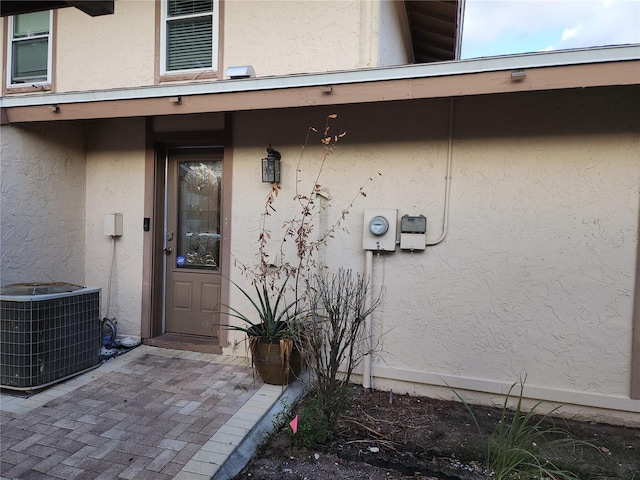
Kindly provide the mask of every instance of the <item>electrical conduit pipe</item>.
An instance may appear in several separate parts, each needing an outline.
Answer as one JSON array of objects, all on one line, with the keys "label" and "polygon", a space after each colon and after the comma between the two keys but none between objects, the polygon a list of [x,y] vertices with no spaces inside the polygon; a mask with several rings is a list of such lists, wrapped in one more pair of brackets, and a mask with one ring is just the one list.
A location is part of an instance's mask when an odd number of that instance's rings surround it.
[{"label": "electrical conduit pipe", "polygon": [[[453,114],[454,102],[450,97],[449,112],[448,144],[446,174],[445,179],[445,191],[442,234],[439,238],[431,242],[427,242],[425,246],[433,246],[442,242],[447,235],[450,198],[450,189],[452,162],[453,132],[454,112]],[[363,360],[363,375],[362,384],[365,389],[372,389],[372,358],[371,354],[372,336],[372,324],[371,313],[369,313],[365,319],[364,326],[365,326],[364,347],[366,353]],[[367,289],[365,301],[365,306],[366,310],[370,310],[372,303],[373,287],[372,283],[373,255],[373,251],[367,250],[365,253],[365,280],[367,283]]]},{"label": "electrical conduit pipe", "polygon": [[[371,346],[372,332],[372,325],[371,312],[369,312],[365,318],[364,325],[364,341],[365,355],[363,361],[363,387],[366,389],[371,389],[372,371]],[[365,311],[369,311],[372,304],[373,287],[372,282],[372,275],[373,253],[370,249],[365,252],[365,283],[367,287],[365,301]]]}]

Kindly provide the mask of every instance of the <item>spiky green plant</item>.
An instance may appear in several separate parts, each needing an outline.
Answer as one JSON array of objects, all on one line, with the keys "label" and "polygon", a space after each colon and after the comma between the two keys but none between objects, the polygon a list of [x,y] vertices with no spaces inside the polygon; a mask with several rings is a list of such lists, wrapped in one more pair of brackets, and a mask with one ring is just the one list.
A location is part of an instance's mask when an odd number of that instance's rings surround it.
[{"label": "spiky green plant", "polygon": [[[523,393],[526,378],[512,384],[503,403],[500,418],[488,440],[485,460],[486,478],[494,480],[580,480],[574,473],[557,467],[543,452],[566,448],[574,448],[579,444],[590,445],[584,442],[578,442],[566,431],[555,427],[551,421],[551,417],[560,407],[555,408],[543,415],[539,415],[536,411],[542,402],[538,402],[528,411],[523,410]],[[478,431],[482,433],[475,414],[467,402],[454,389],[454,393],[470,413]],[[509,408],[510,401],[514,395],[514,390],[518,385],[520,389],[514,411]]]},{"label": "spiky green plant", "polygon": [[255,291],[255,297],[234,282],[230,281],[249,301],[253,307],[253,315],[244,313],[227,305],[223,313],[232,317],[242,320],[243,325],[230,325],[223,327],[231,330],[240,331],[246,333],[248,337],[257,337],[280,338],[286,336],[289,325],[289,317],[297,303],[296,301],[286,303],[285,298],[286,285],[289,277],[287,277],[279,288],[273,291],[265,281],[254,285]]},{"label": "spiky green plant", "polygon": [[[502,407],[501,417],[488,441],[486,463],[488,475],[497,480],[518,480],[548,478],[555,480],[572,480],[577,478],[573,473],[561,469],[542,454],[544,450],[555,450],[559,448],[570,448],[575,446],[576,442],[567,432],[554,426],[549,426],[548,420],[560,407],[555,408],[543,415],[538,415],[536,411],[542,402],[538,402],[526,413],[522,408],[524,379],[519,384],[514,383],[509,390]],[[520,389],[514,411],[509,410],[508,405],[514,389],[518,384]]]}]

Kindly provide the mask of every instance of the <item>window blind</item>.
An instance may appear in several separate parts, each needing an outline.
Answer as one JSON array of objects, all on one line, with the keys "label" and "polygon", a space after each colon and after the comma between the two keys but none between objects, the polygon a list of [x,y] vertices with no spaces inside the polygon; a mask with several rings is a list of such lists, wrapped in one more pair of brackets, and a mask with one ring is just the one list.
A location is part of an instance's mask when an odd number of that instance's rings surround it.
[{"label": "window blind", "polygon": [[213,46],[212,37],[212,17],[209,15],[205,17],[199,17],[176,20],[169,20],[167,24],[167,70],[179,70],[197,68],[212,68],[212,50]]},{"label": "window blind", "polygon": [[166,70],[171,71],[212,68],[213,48],[213,24],[213,0],[168,0],[167,4],[166,45],[167,53]]},{"label": "window blind", "polygon": [[169,0],[167,7],[167,15],[169,18],[178,16],[199,14],[211,12],[213,9],[213,0]]}]

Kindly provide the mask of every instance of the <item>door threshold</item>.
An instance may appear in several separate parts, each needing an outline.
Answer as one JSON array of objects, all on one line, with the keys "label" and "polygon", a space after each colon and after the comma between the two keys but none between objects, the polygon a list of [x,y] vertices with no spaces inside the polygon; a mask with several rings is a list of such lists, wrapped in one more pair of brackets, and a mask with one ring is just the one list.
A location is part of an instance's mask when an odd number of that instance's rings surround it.
[{"label": "door threshold", "polygon": [[143,344],[160,348],[164,348],[189,351],[204,353],[221,354],[222,350],[218,343],[218,337],[201,337],[188,335],[172,334],[168,333],[151,338],[143,339]]}]

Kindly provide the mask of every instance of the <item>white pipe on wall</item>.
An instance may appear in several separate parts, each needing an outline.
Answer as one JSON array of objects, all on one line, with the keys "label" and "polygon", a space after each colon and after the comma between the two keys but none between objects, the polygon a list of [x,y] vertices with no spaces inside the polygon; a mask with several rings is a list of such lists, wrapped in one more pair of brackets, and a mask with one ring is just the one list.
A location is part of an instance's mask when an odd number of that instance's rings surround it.
[{"label": "white pipe on wall", "polygon": [[[448,144],[446,174],[445,175],[445,189],[443,213],[443,223],[442,232],[439,238],[431,242],[426,242],[426,246],[433,246],[438,244],[443,241],[447,234],[449,213],[453,142],[454,106],[454,100],[450,97],[449,114]],[[363,376],[362,383],[364,388],[370,389],[372,386],[372,358],[371,354],[372,336],[372,315],[370,312],[365,319],[364,326],[364,347],[366,353],[363,360]],[[372,282],[373,260],[373,251],[365,250],[365,279],[368,287],[365,302],[365,309],[370,310],[372,303],[373,287]]]},{"label": "white pipe on wall", "polygon": [[453,108],[454,102],[453,98],[450,98],[450,102],[448,142],[447,163],[445,181],[445,188],[443,222],[442,233],[439,238],[431,242],[426,242],[426,246],[433,246],[438,244],[443,241],[447,234],[448,226],[450,189],[453,141],[453,125],[454,117]]},{"label": "white pipe on wall", "polygon": [[[365,317],[364,326],[364,341],[365,355],[363,361],[363,377],[362,384],[365,389],[369,389],[373,386],[371,385],[372,373],[371,341],[372,333],[372,314],[371,312]],[[371,309],[373,292],[372,277],[373,251],[367,250],[365,253],[365,280],[367,288],[365,302],[365,308],[367,311]]]}]

